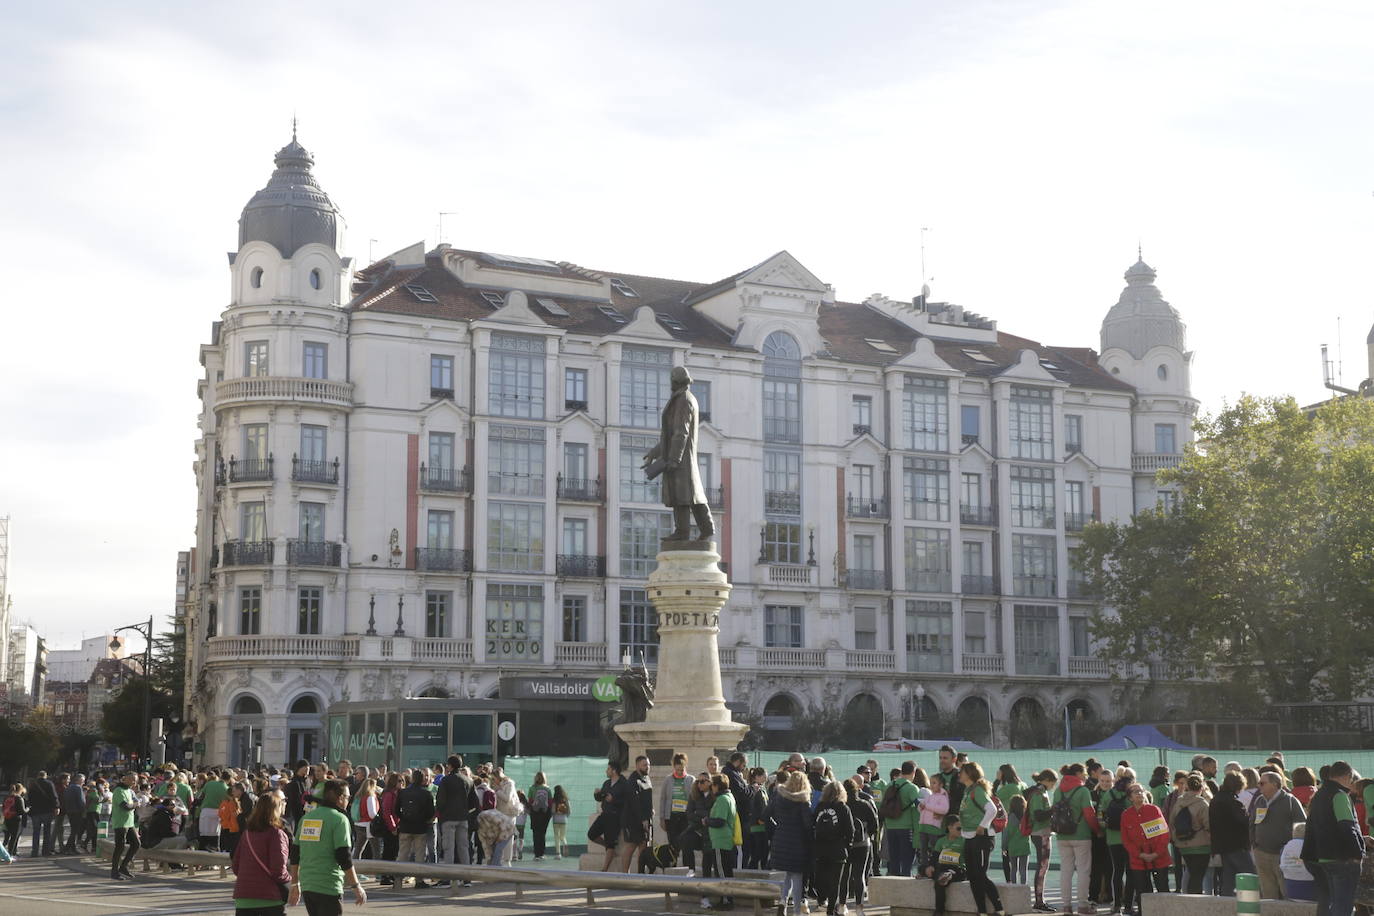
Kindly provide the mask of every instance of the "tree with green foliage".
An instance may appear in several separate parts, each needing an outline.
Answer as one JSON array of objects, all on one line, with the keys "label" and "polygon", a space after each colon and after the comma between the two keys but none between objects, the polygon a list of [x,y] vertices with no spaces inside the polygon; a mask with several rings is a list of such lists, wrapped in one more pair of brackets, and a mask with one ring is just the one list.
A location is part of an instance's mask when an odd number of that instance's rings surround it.
[{"label": "tree with green foliage", "polygon": [[[1290,399],[1244,398],[1197,426],[1199,446],[1186,454],[1177,468],[1160,472],[1160,480],[1180,488],[1175,508],[1140,511],[1129,523],[1090,526],[1085,533],[1080,565],[1115,613],[1101,616],[1092,628],[1111,658],[1139,663],[1159,658],[1186,672],[1207,673],[1233,697],[1287,702],[1352,699],[1374,686],[1374,530],[1374,400],[1344,398],[1307,412]],[[1228,702],[1222,693],[1212,702],[1213,709]]]},{"label": "tree with green foliage", "polygon": [[[105,705],[102,712],[102,731],[105,739],[124,751],[141,753],[143,746],[145,680],[142,676],[130,677],[120,689]],[[166,693],[153,689],[152,694],[151,718],[166,717],[173,713],[180,714],[180,707],[176,707]]]}]

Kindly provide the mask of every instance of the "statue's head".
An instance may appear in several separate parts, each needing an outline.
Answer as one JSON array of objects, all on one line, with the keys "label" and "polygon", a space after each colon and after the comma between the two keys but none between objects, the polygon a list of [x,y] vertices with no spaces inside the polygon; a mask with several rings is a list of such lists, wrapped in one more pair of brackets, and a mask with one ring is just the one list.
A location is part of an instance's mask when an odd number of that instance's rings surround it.
[{"label": "statue's head", "polygon": [[687,368],[680,366],[675,366],[671,371],[670,376],[670,380],[673,390],[679,390],[685,388],[691,384],[693,380]]}]

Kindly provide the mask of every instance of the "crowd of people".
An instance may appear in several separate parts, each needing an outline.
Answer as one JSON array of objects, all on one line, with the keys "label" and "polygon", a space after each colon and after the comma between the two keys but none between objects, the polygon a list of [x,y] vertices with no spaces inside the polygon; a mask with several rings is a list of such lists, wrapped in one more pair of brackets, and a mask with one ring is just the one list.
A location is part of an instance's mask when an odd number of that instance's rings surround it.
[{"label": "crowd of people", "polygon": [[[821,758],[792,754],[772,771],[750,766],[744,753],[709,758],[695,775],[681,753],[656,785],[648,758],[640,756],[628,771],[612,761],[591,800],[588,841],[604,850],[602,870],[651,871],[683,863],[693,875],[732,877],[737,868],[782,871],[785,909],[796,916],[823,906],[828,916],[863,915],[869,877],[879,874],[931,881],[938,914],[952,882],[966,882],[981,914],[1004,912],[993,870],[1000,853],[1001,883],[1030,885],[1036,912],[1055,912],[1044,894],[1052,852],[1058,846],[1062,912],[1136,915],[1142,894],[1176,892],[1234,896],[1238,873],[1257,873],[1263,898],[1315,900],[1320,916],[1349,916],[1354,910],[1368,832],[1374,831],[1374,779],[1363,779],[1345,762],[1286,770],[1281,752],[1254,768],[1198,754],[1187,771],[1154,766],[1147,777],[1126,759],[1111,765],[1090,758],[1032,774],[1028,785],[1008,763],[992,772],[946,745],[929,772],[910,759],[883,775],[874,759],[843,778]],[[524,857],[528,830],[533,860],[568,856],[567,824],[573,808],[566,791],[539,773],[524,791],[495,764],[469,767],[455,754],[443,765],[394,771],[339,762],[336,769],[302,760],[291,769],[211,767],[192,773],[169,764],[151,773],[37,775],[28,785],[14,784],[4,802],[4,839],[0,859],[10,860],[28,829],[33,857],[91,852],[102,837],[113,841],[110,879],[130,880],[129,864],[141,846],[228,851],[234,864],[238,910],[268,916],[301,899],[312,916],[339,912],[344,889],[367,899],[352,859],[506,866]],[[702,898],[703,906],[729,910],[732,898]]]}]

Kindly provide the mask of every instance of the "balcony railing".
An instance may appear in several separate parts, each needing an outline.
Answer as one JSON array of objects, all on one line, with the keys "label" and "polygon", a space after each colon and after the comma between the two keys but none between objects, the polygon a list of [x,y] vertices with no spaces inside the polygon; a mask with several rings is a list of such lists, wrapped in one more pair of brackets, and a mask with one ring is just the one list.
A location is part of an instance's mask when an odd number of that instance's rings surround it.
[{"label": "balcony railing", "polygon": [[569,412],[580,411],[588,411],[588,402],[584,400],[570,399],[565,399],[564,406],[565,410]]},{"label": "balcony railing", "polygon": [[558,498],[563,500],[585,502],[600,502],[603,498],[602,482],[600,478],[594,479],[565,477],[559,474],[556,482]]},{"label": "balcony railing", "polygon": [[996,578],[992,576],[978,575],[963,575],[961,579],[961,592],[966,595],[994,595],[998,593]]},{"label": "balcony railing", "polygon": [[434,491],[459,492],[469,492],[471,488],[471,469],[466,467],[461,469],[451,467],[435,466],[427,466],[423,462],[420,466],[420,484],[422,489]]},{"label": "balcony railing", "polygon": [[555,643],[555,663],[562,665],[576,665],[603,666],[607,664],[607,648],[604,643],[570,642]]},{"label": "balcony railing", "polygon": [[272,565],[274,557],[274,542],[266,540],[252,541],[232,540],[223,543],[222,566],[239,566]]},{"label": "balcony railing", "polygon": [[1017,674],[1024,675],[1056,676],[1060,674],[1059,658],[1056,653],[1048,652],[1017,652],[1015,661]]},{"label": "balcony railing", "polygon": [[886,570],[863,569],[849,568],[846,574],[846,583],[848,588],[858,590],[884,590],[888,589]]},{"label": "balcony railing", "polygon": [[1107,660],[1093,657],[1083,657],[1069,656],[1068,661],[1068,675],[1073,676],[1105,678],[1110,676],[1109,664]]},{"label": "balcony railing", "polygon": [[796,669],[820,669],[825,667],[825,650],[791,648],[762,648],[757,650],[757,663],[760,668],[769,669],[779,668]]},{"label": "balcony railing", "polygon": [[1057,518],[1053,511],[1041,508],[1017,508],[1013,507],[1011,523],[1015,527],[1042,529],[1052,529],[1056,527]]},{"label": "balcony railing", "polygon": [[960,520],[962,525],[991,526],[995,524],[996,518],[995,509],[990,506],[982,506],[960,505]]},{"label": "balcony railing", "polygon": [[876,671],[895,671],[895,653],[891,652],[872,650],[846,650],[846,665],[849,670]]},{"label": "balcony railing", "polygon": [[1173,663],[1154,661],[1148,663],[1147,669],[1149,678],[1153,680],[1185,680],[1194,678],[1197,674]]},{"label": "balcony railing", "polygon": [[965,446],[975,444],[979,442],[979,435],[975,433],[968,433],[964,434],[961,434],[961,444]]},{"label": "balcony railing", "polygon": [[238,403],[264,401],[309,403],[348,407],[352,405],[353,383],[309,378],[289,378],[265,376],[255,376],[221,380],[215,386],[215,405],[219,408]]},{"label": "balcony railing", "polygon": [[1098,521],[1094,513],[1065,513],[1064,517],[1066,531],[1082,531],[1090,523]]},{"label": "balcony railing", "polygon": [[606,559],[602,556],[557,554],[556,559],[556,570],[558,577],[604,578],[606,574]]},{"label": "balcony railing", "polygon": [[962,657],[962,666],[965,674],[990,674],[999,675],[1004,672],[1004,657],[999,654],[984,654],[964,653]]},{"label": "balcony railing", "polygon": [[947,593],[951,592],[951,574],[947,571],[914,570],[907,573],[907,589],[916,592],[928,592]]},{"label": "balcony railing", "polygon": [[847,517],[852,518],[887,518],[889,514],[888,505],[886,498],[874,497],[855,497],[851,494],[847,499]]},{"label": "balcony railing", "polygon": [[230,483],[246,482],[271,481],[274,477],[274,457],[270,454],[265,458],[255,458],[241,459],[231,456],[228,463],[228,479]]},{"label": "balcony railing", "polygon": [[278,658],[310,660],[356,658],[359,654],[359,637],[293,636],[223,636],[210,638],[208,648],[208,660],[213,661],[221,660],[234,661],[259,658]]},{"label": "balcony railing", "polygon": [[417,570],[437,572],[470,572],[472,568],[471,551],[467,549],[415,547],[415,564]]},{"label": "balcony railing", "polygon": [[287,566],[309,566],[338,568],[341,564],[341,544],[336,542],[289,539],[287,543]]},{"label": "balcony railing", "polygon": [[735,647],[719,647],[718,652],[719,662],[722,668],[731,667],[736,667],[738,660],[738,649]]},{"label": "balcony railing", "polygon": [[872,434],[871,426],[867,424],[852,424],[852,435],[856,436]]},{"label": "balcony railing", "polygon": [[430,397],[437,400],[453,400],[455,395],[454,389],[430,386]]},{"label": "balcony railing", "polygon": [[795,586],[814,586],[816,577],[816,567],[805,565],[777,564],[768,564],[767,580],[769,584]]},{"label": "balcony railing", "polygon": [[1137,454],[1132,457],[1132,470],[1137,473],[1153,473],[1163,469],[1173,468],[1179,465],[1183,456],[1179,454]]},{"label": "balcony railing", "polygon": [[437,660],[459,662],[472,662],[474,657],[472,639],[467,639],[426,637],[413,639],[411,644],[412,658],[419,660]]},{"label": "balcony railing", "polygon": [[314,483],[337,484],[339,479],[339,460],[337,456],[332,463],[326,461],[301,459],[293,454],[291,477],[292,481]]},{"label": "balcony railing", "polygon": [[772,514],[792,516],[800,516],[801,506],[801,497],[799,492],[793,491],[785,491],[767,490],[765,494],[765,514]]},{"label": "balcony railing", "polygon": [[914,651],[909,649],[907,653],[907,671],[926,673],[948,673],[953,671],[953,658],[952,654],[941,652]]},{"label": "balcony railing", "polygon": [[719,487],[705,487],[705,493],[708,505],[711,509],[720,510],[724,509],[725,505],[725,491],[723,486]]},{"label": "balcony railing", "polygon": [[764,418],[763,425],[763,435],[766,442],[788,443],[795,444],[801,442],[801,426],[800,421],[783,418]]},{"label": "balcony railing", "polygon": [[1013,594],[1017,596],[1050,598],[1057,597],[1057,582],[1054,577],[1038,576],[1013,576]]}]

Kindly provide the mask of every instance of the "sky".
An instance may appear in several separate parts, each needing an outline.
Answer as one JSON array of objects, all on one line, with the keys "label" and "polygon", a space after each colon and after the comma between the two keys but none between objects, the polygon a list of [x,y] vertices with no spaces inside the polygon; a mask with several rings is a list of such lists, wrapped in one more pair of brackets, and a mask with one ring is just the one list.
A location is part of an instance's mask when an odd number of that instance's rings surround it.
[{"label": "sky", "polygon": [[1374,6],[1365,2],[849,2],[595,2],[76,3],[56,1],[6,10],[6,53],[0,61],[0,161],[7,165],[0,224],[9,292],[0,306],[0,515],[11,516],[10,588],[16,620],[32,622],[55,648],[172,610],[176,553],[193,545],[198,352],[228,300],[228,262],[243,204],[266,182],[294,115],[320,181],[348,220],[346,252],[362,263],[421,240],[454,246],[563,260],[618,272],[711,282],[786,248],[849,302],[877,293],[909,299],[927,278],[934,295],[996,319],[1003,330],[1054,345],[1097,347],[1100,320],[1119,294],[1138,245],[1187,323],[1195,394],[1209,413],[1244,393],[1322,398],[1320,345],[1328,343],[1350,386],[1367,376],[1364,340],[1374,316],[1366,275],[1374,232]]}]

